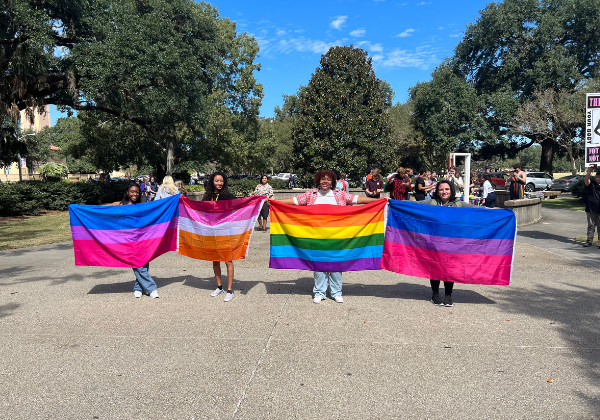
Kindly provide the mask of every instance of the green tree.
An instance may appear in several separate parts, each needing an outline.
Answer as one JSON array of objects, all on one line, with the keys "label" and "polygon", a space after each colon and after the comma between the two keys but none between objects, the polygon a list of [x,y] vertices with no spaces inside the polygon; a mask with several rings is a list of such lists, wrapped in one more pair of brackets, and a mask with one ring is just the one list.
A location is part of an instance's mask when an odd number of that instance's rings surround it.
[{"label": "green tree", "polygon": [[433,71],[431,81],[419,83],[410,90],[410,99],[412,110],[414,128],[422,137],[425,143],[420,147],[420,152],[426,163],[436,166],[446,158],[449,153],[463,151],[475,151],[479,140],[484,134],[485,122],[479,117],[483,107],[481,100],[477,93],[467,81],[450,67],[449,63],[445,62]]},{"label": "green tree", "polygon": [[529,133],[524,142],[523,133],[515,133],[513,119],[521,104],[533,100],[534,93],[539,90],[572,91],[583,81],[596,77],[600,67],[600,39],[597,35],[600,25],[600,0],[506,0],[502,2],[491,3],[481,12],[477,22],[468,26],[463,39],[456,48],[453,65],[473,86],[486,105],[479,115],[486,120],[488,131],[481,152],[488,155],[499,154],[513,154],[535,143],[542,144],[540,170],[552,172],[552,158],[556,140],[534,132]]},{"label": "green tree", "polygon": [[[4,71],[0,76],[0,114],[5,116],[29,107],[53,104],[94,115],[93,121],[103,122],[116,130],[124,123],[134,124],[142,131],[140,135],[147,143],[160,145],[160,155],[166,162],[167,171],[172,171],[177,145],[177,127],[182,124],[199,133],[206,123],[210,106],[209,98],[225,49],[212,8],[204,3],[197,4],[190,0],[149,0],[142,2],[118,0],[104,0],[81,2],[77,0],[51,1],[6,0],[1,2],[0,63]],[[58,48],[62,54],[54,54]]]},{"label": "green tree", "polygon": [[391,130],[388,113],[389,96],[385,86],[375,75],[372,68],[372,61],[365,51],[351,46],[333,47],[321,58],[320,63],[300,99],[299,114],[293,124],[292,135],[299,176],[308,184],[312,173],[321,169],[331,169],[337,172],[346,172],[355,183],[360,179],[370,164],[377,163],[384,169],[390,167],[394,157],[388,151]]},{"label": "green tree", "polygon": [[246,33],[237,34],[235,22],[219,17],[216,8],[211,8],[212,14],[218,21],[219,33],[226,47],[226,52],[219,64],[219,70],[210,99],[212,105],[209,116],[209,122],[205,132],[206,145],[203,149],[203,155],[206,160],[214,162],[219,169],[238,173],[251,172],[253,167],[261,164],[254,162],[263,158],[255,153],[260,130],[259,112],[263,96],[263,86],[255,80],[255,72],[260,71],[260,64],[254,62],[258,58],[259,46],[257,40]]}]

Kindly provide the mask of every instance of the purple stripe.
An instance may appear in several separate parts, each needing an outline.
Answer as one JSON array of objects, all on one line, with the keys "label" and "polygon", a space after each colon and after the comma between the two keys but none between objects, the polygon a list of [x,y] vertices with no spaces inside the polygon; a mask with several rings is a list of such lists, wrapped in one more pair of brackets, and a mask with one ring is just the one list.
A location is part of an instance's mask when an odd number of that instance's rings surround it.
[{"label": "purple stripe", "polygon": [[458,238],[437,236],[399,229],[388,225],[386,230],[385,241],[393,242],[399,244],[440,252],[458,254],[500,255],[513,255],[513,249],[514,241],[509,239],[484,239]]},{"label": "purple stripe", "polygon": [[111,230],[102,230],[88,229],[83,226],[71,226],[73,240],[92,240],[102,244],[119,243],[132,243],[164,236],[167,229],[177,229],[178,219],[175,217],[169,222],[157,224],[135,229]]},{"label": "purple stripe", "polygon": [[345,272],[352,271],[375,270],[379,270],[381,258],[365,258],[345,261],[331,262],[313,261],[290,257],[285,257],[283,258],[271,258],[269,266],[270,268],[279,269],[294,269],[327,272]]},{"label": "purple stripe", "polygon": [[224,222],[228,222],[252,219],[253,217],[257,215],[261,204],[259,201],[257,204],[248,206],[242,208],[221,213],[214,213],[201,210],[196,210],[180,204],[179,212],[179,216],[188,218],[207,225],[213,226]]}]

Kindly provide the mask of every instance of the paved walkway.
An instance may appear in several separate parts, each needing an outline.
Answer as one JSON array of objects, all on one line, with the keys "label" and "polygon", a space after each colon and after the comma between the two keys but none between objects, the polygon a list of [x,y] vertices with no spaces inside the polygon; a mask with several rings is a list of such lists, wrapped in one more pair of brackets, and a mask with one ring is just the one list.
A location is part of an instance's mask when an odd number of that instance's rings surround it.
[{"label": "paved walkway", "polygon": [[129,269],[74,267],[71,245],[65,243],[0,253],[0,419],[238,419],[287,418],[329,419],[426,418],[585,419],[600,418],[600,334],[598,314],[599,273],[597,265],[600,249],[582,249],[569,239],[585,233],[585,213],[544,209],[543,222],[519,229],[513,285],[506,287],[456,285],[454,309],[432,306],[428,281],[382,271],[344,273],[344,305],[328,300],[317,306],[311,302],[312,277],[310,272],[268,269],[268,234],[257,232],[253,235],[249,259],[235,263],[235,299],[230,303],[208,296],[215,286],[211,264],[169,253],[151,263],[151,272],[159,286],[160,300],[132,298],[133,274]]}]

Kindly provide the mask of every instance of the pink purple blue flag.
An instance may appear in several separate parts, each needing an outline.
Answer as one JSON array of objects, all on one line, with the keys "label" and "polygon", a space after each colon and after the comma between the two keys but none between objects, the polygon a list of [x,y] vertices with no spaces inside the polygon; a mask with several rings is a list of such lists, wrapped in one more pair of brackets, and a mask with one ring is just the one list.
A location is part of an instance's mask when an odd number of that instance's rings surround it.
[{"label": "pink purple blue flag", "polygon": [[507,285],[511,283],[512,268],[516,235],[516,217],[512,211],[504,209],[462,208],[427,205],[406,201],[390,200],[388,221],[386,229],[381,268],[394,272],[411,276],[470,284]]},{"label": "pink purple blue flag", "polygon": [[74,248],[75,264],[83,266],[126,267],[136,268],[141,267],[164,253],[177,250],[177,235],[179,207],[179,194],[171,197],[156,201],[132,205],[110,206],[76,205],[69,205],[70,222]]}]

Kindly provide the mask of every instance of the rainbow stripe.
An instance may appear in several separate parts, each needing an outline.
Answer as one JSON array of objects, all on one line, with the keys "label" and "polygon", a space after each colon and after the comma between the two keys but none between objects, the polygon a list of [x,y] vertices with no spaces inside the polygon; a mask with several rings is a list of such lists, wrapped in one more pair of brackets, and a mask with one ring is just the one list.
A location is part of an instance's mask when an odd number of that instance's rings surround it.
[{"label": "rainbow stripe", "polygon": [[143,266],[153,259],[169,251],[175,251],[177,246],[178,203],[179,195],[164,199],[135,205],[111,206],[69,205],[70,222],[74,248],[75,264],[82,266],[124,267],[138,268]]},{"label": "rainbow stripe", "polygon": [[180,236],[179,241],[179,254],[197,259],[209,261],[229,261],[243,259],[247,256],[250,239],[259,213],[264,201],[265,196],[258,196],[232,200],[220,201],[192,201],[185,197],[180,198],[179,219]]},{"label": "rainbow stripe", "polygon": [[405,201],[390,200],[389,212],[381,268],[398,273],[418,277],[472,284],[507,285],[511,283],[512,268],[516,231],[516,218],[513,211],[502,209],[441,207]]},{"label": "rainbow stripe", "polygon": [[387,200],[383,199],[365,205],[353,207],[326,205],[298,206],[282,204],[276,201],[271,201],[271,231],[270,268],[283,269],[296,269],[327,272],[338,272],[368,270],[378,270],[383,249],[385,228],[384,211]]}]

